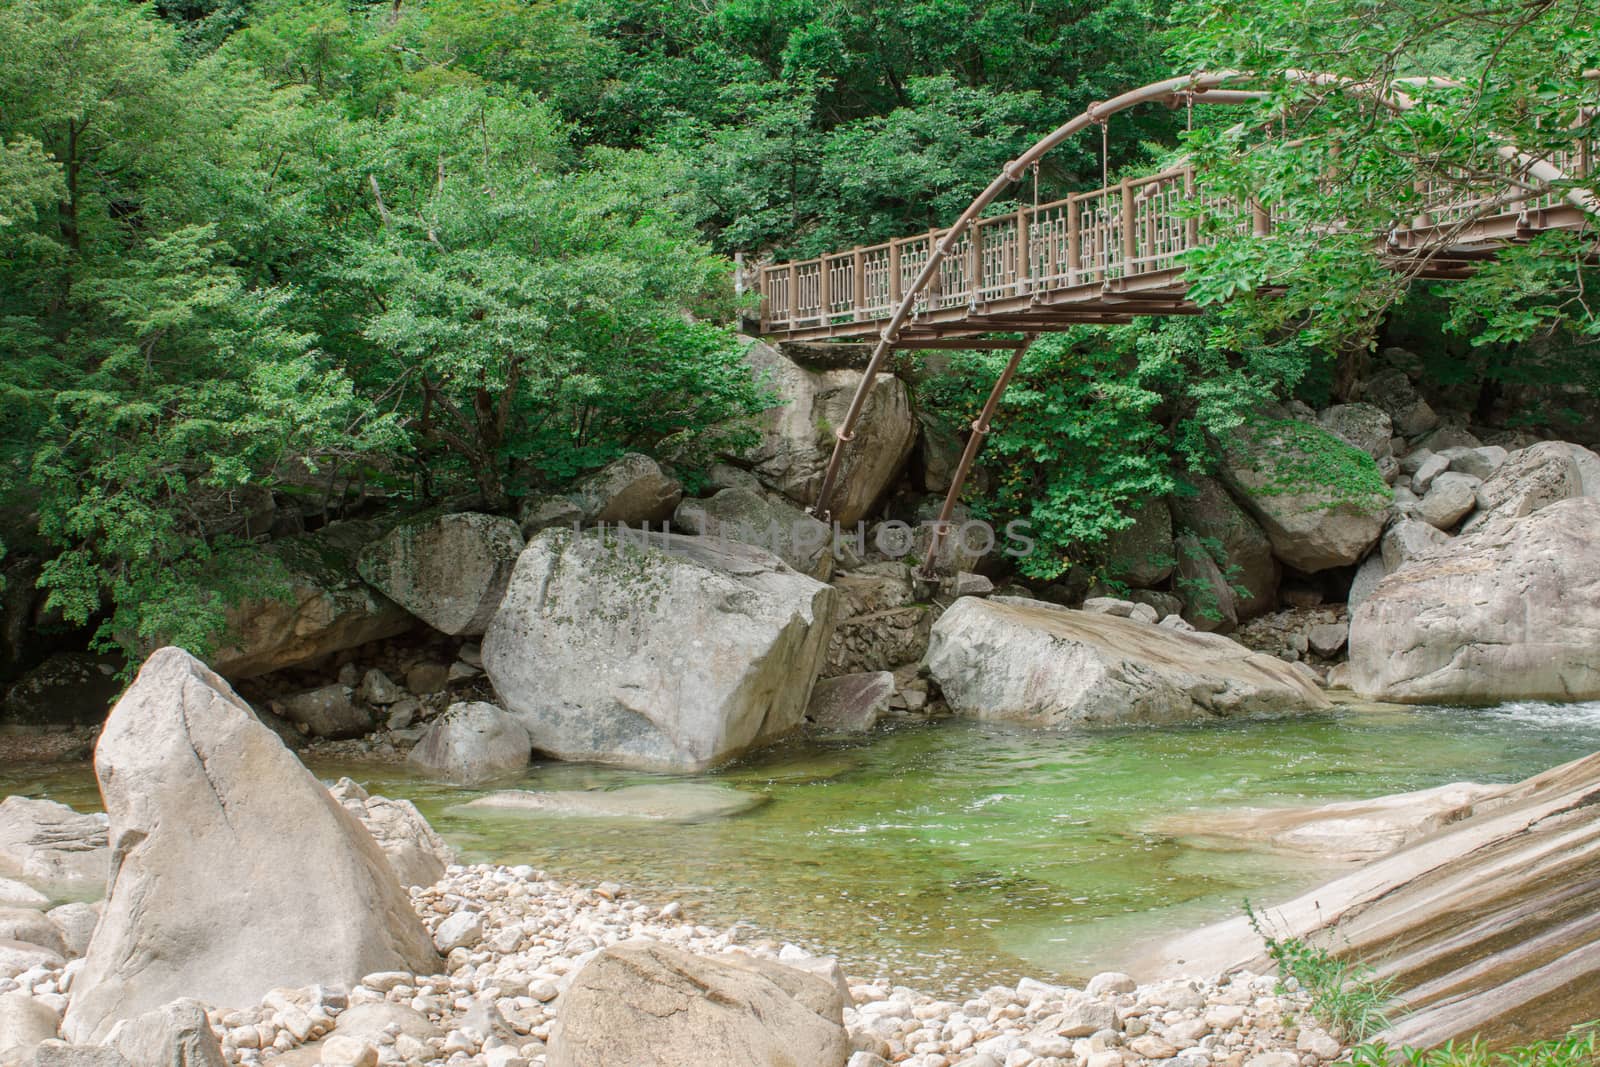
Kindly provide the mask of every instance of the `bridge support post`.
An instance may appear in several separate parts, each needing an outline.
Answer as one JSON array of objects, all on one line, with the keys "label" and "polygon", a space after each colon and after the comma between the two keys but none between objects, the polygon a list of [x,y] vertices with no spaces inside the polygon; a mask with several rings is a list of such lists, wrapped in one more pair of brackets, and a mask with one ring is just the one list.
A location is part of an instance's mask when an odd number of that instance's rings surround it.
[{"label": "bridge support post", "polygon": [[952,516],[967,477],[984,440],[990,431],[993,415],[1023,356],[1036,338],[1036,334],[1027,334],[1014,350],[1006,366],[996,381],[979,416],[972,424],[972,432],[967,441],[939,515],[934,526],[927,557],[919,568],[918,577],[932,582],[936,576],[938,558],[948,534]]}]

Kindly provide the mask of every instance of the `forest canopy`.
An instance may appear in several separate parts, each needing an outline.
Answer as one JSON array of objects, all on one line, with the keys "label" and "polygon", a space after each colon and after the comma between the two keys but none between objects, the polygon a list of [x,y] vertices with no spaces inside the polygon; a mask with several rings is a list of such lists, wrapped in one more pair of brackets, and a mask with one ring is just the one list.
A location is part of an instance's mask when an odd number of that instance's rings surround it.
[{"label": "forest canopy", "polygon": [[[58,616],[129,644],[159,635],[203,646],[227,599],[271,578],[244,561],[264,532],[252,526],[252,500],[277,492],[321,514],[370,493],[423,505],[468,495],[490,510],[563,485],[628,450],[648,450],[690,476],[747,438],[749,418],[771,401],[742,364],[731,256],[804,256],[944,224],[1021,148],[1091,102],[1178,71],[1227,68],[1259,71],[1269,99],[1215,118],[1147,107],[1113,123],[1052,153],[1038,178],[1047,198],[1187,150],[1241,194],[1271,195],[1322,227],[1320,239],[1221,243],[1194,264],[1207,317],[1058,337],[1029,359],[985,462],[1001,476],[978,507],[1035,518],[1052,550],[1040,573],[1065,568],[1183,470],[1205,467],[1208,438],[1238,425],[1253,405],[1328,386],[1407,298],[1409,280],[1380,270],[1362,242],[1400,209],[1421,180],[1473,165],[1492,133],[1545,152],[1593,135],[1600,47],[1591,9],[1573,0],[1455,6],[1402,0],[1279,0],[1251,5],[1161,0],[426,0],[0,0],[0,498],[7,551],[42,562],[37,579]],[[1462,285],[1429,315],[1459,336],[1484,381],[1510,374],[1513,347],[1548,338],[1540,373],[1593,379],[1592,235],[1563,235],[1529,245]],[[1339,93],[1284,76],[1314,69],[1388,90],[1417,73],[1447,73],[1453,87],[1410,88],[1422,105],[1393,122],[1373,93]],[[989,356],[970,354],[925,399],[953,421],[969,420],[994,369]],[[1242,134],[1292,122],[1296,146]]]}]

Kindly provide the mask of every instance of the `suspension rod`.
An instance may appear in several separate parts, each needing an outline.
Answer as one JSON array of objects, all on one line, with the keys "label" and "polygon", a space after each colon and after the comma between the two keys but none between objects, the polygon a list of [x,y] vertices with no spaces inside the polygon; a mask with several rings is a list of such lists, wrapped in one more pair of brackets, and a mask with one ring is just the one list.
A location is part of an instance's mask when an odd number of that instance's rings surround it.
[{"label": "suspension rod", "polygon": [[990,432],[994,413],[1022,358],[1038,334],[1026,334],[1022,344],[1013,353],[1004,369],[996,381],[978,417],[971,425],[972,431],[964,448],[934,527],[927,556],[920,569],[919,576],[926,580],[933,580],[936,574],[938,558],[949,529],[951,519],[965,481],[985,438]]}]

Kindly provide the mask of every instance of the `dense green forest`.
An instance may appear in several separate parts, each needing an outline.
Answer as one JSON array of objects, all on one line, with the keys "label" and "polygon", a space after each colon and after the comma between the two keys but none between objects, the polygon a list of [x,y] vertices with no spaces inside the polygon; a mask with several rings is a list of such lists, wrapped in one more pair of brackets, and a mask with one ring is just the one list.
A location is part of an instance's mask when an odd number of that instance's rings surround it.
[{"label": "dense green forest", "polygon": [[[1212,116],[1146,107],[1109,126],[1052,154],[1039,178],[1047,197],[1168,156],[1183,142],[1234,188],[1292,203],[1302,217],[1339,223],[1269,247],[1223,240],[1197,264],[1207,317],[1062,336],[1036,348],[992,446],[989,510],[1029,515],[1054,551],[1038,564],[1042,578],[1121,523],[1130,504],[1206,461],[1209,437],[1237,425],[1254,404],[1301,389],[1328,395],[1343,363],[1368,348],[1408,287],[1370,256],[1370,234],[1407,207],[1419,175],[1472,164],[1494,130],[1544,152],[1593,136],[1600,44],[1591,11],[1578,2],[1492,3],[1471,12],[1408,0],[1285,0],[1253,5],[1153,0],[380,0],[0,0],[0,482],[7,552],[44,561],[37,580],[64,621],[100,623],[104,640],[206,642],[223,599],[272,580],[248,560],[260,493],[293,494],[324,513],[366,493],[425,503],[471,495],[492,510],[566,483],[629,449],[650,451],[689,477],[742,439],[768,397],[742,364],[730,255],[806,255],[946,223],[1010,157],[1085,104],[1180,70],[1258,70],[1276,89],[1269,100]],[[1428,321],[1462,339],[1447,351],[1485,379],[1533,373],[1592,382],[1591,235],[1562,235],[1528,246],[1426,307]],[[1444,70],[1466,87],[1417,90],[1430,106],[1382,123],[1372,94],[1334,92],[1271,76],[1290,69],[1319,69],[1362,81]],[[966,354],[926,400],[969,418],[994,369],[990,356]],[[1259,149],[1263,124],[1292,115],[1297,140]],[[1537,337],[1539,360],[1509,359]]]}]

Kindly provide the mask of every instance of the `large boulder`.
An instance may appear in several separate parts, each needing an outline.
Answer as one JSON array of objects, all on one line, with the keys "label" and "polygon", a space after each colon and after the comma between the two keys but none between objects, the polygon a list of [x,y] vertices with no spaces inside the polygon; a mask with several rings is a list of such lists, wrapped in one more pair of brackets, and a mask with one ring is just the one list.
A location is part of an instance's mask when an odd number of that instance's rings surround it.
[{"label": "large boulder", "polygon": [[1432,430],[1439,424],[1439,417],[1424,398],[1419,395],[1404,370],[1396,368],[1388,368],[1378,372],[1365,382],[1362,389],[1364,399],[1384,412],[1389,418],[1395,433],[1411,438]]},{"label": "large boulder", "polygon": [[210,659],[213,669],[229,679],[245,678],[304,663],[346,649],[405,632],[415,623],[403,608],[364,583],[357,574],[356,558],[364,547],[382,535],[382,529],[372,522],[336,522],[314,533],[275,541],[266,550],[288,573],[286,597],[268,596],[245,601],[228,608],[226,643]]},{"label": "large boulder", "polygon": [[1167,502],[1161,498],[1153,498],[1144,502],[1129,513],[1130,525],[1109,534],[1101,550],[1106,560],[1110,576],[1138,589],[1157,585],[1173,574],[1175,555],[1172,517]]},{"label": "large boulder", "polygon": [[346,776],[338,780],[330,789],[331,794],[367,828],[383,851],[402,886],[429,886],[438,881],[455,858],[454,852],[432,828],[411,801],[372,795]]},{"label": "large boulder", "polygon": [[895,691],[895,676],[887,670],[842,675],[824,679],[815,685],[807,711],[807,720],[824,731],[840,733],[863,733],[871,730],[880,717],[888,713],[890,700]]},{"label": "large boulder", "polygon": [[[761,416],[759,443],[736,460],[751,468],[764,484],[804,506],[812,505],[851,400],[864,375],[856,369],[809,370],[768,345],[755,340],[744,357],[761,383],[776,393],[779,403]],[[907,463],[919,431],[905,383],[892,374],[880,373],[868,395],[829,502],[834,520],[847,527],[868,516]]]},{"label": "large boulder", "polygon": [[526,727],[535,749],[565,759],[597,760],[649,769],[699,770],[794,729],[800,722],[827,646],[837,599],[832,589],[795,571],[771,554],[737,543],[672,534],[547,530],[534,537],[519,559],[504,600],[483,642],[483,664],[505,708]]},{"label": "large boulder", "polygon": [[62,652],[51,656],[18,679],[6,692],[3,711],[6,719],[26,725],[64,724],[99,725],[122,688],[119,674],[122,664],[116,657],[80,652]]},{"label": "large boulder", "polygon": [[1531,514],[1551,504],[1583,495],[1582,474],[1572,446],[1559,442],[1546,442],[1512,453],[1476,490],[1476,511],[1465,529],[1474,529],[1494,518],[1515,518]]},{"label": "large boulder", "polygon": [[707,499],[686,498],[678,506],[673,517],[673,528],[682,533],[731,540],[763,549],[776,555],[800,573],[826,582],[832,574],[835,560],[832,528],[783,498],[749,488],[726,488]]},{"label": "large boulder", "polygon": [[334,684],[311,690],[282,696],[270,702],[269,707],[272,713],[282,720],[299,725],[311,736],[328,739],[345,739],[358,737],[370,731],[373,725],[371,713],[354,701],[354,692],[349,686]]},{"label": "large boulder", "polygon": [[[1181,615],[1196,630],[1206,632],[1227,632],[1233,630],[1239,622],[1236,594],[1207,547],[1195,535],[1186,533],[1176,539],[1177,575],[1176,587],[1181,595]],[[1171,614],[1157,609],[1163,616]]]},{"label": "large boulder", "polygon": [[1329,702],[1319,689],[1284,662],[1252,651],[1224,637],[1144,624],[1133,619],[1068,609],[1037,601],[1000,597],[987,599],[961,598],[935,623],[925,664],[952,709],[961,715],[1041,727],[1179,722],[1327,707]]},{"label": "large boulder", "polygon": [[95,769],[110,820],[112,861],[106,901],[63,1023],[63,1037],[82,1044],[100,1041],[118,1020],[133,1018],[190,995],[220,1008],[253,1006],[273,986],[354,985],[363,975],[390,969],[432,974],[440,965],[430,939],[373,836],[331,796],[219,677],[184,651],[170,647],[153,653],[109,717],[96,748]]},{"label": "large boulder", "polygon": [[1373,459],[1326,429],[1295,420],[1264,418],[1239,430],[1222,445],[1220,475],[1234,494],[1260,523],[1280,561],[1300,571],[1310,573],[1357,563],[1380,537],[1391,496]]},{"label": "large boulder", "polygon": [[361,551],[356,564],[361,577],[412,614],[439,631],[453,635],[477,635],[484,632],[498,605],[523,540],[518,524],[509,519],[478,513],[454,513],[419,517],[400,524]]},{"label": "large boulder", "polygon": [[1492,523],[1418,555],[1383,579],[1355,612],[1351,624],[1350,657],[1353,689],[1375,699],[1409,702],[1457,701],[1483,703],[1517,699],[1588,700],[1600,696],[1600,553],[1593,531],[1600,525],[1600,501],[1584,498],[1555,503],[1523,518]]},{"label": "large boulder", "polygon": [[1238,618],[1243,621],[1272,610],[1276,607],[1281,567],[1273,554],[1271,542],[1261,528],[1215,478],[1194,476],[1168,499],[1178,526],[1191,532],[1204,542],[1212,542],[1221,548],[1223,576],[1235,591],[1235,605]]},{"label": "large boulder", "polygon": [[1495,1048],[1559,1036],[1570,1027],[1600,1017],[1600,827],[1593,808],[1600,793],[1600,753],[1551,770],[1471,803],[1469,817],[1445,824],[1398,850],[1276,907],[1257,909],[1258,921],[1241,916],[1177,937],[1169,935],[1130,971],[1142,978],[1220,973],[1243,966],[1259,973],[1271,966],[1254,920],[1280,939],[1299,939],[1347,960],[1373,964],[1378,978],[1391,980],[1397,1001],[1387,1010],[1393,1025],[1381,1037],[1390,1044],[1430,1049],[1454,1039],[1479,1036]]},{"label": "large boulder", "polygon": [[432,722],[409,754],[408,761],[429,776],[461,785],[471,785],[522,773],[528,767],[531,751],[528,733],[521,723],[503,710],[485,701],[456,703]]},{"label": "large boulder", "polygon": [[0,877],[16,879],[54,899],[93,897],[104,891],[110,860],[105,815],[80,814],[68,806],[53,801],[13,795],[0,802]]},{"label": "large boulder", "polygon": [[582,968],[561,1000],[561,1012],[550,1038],[549,1067],[703,1067],[714,1063],[747,1067],[843,1067],[852,1049],[843,1022],[844,997],[838,987],[822,977],[773,962],[735,955],[712,960],[655,942],[629,941],[606,948]]},{"label": "large boulder", "polygon": [[1392,482],[1401,470],[1392,449],[1393,428],[1391,417],[1377,406],[1365,403],[1352,403],[1331,406],[1318,415],[1319,424],[1337,435],[1348,443],[1371,456],[1386,480]]}]

